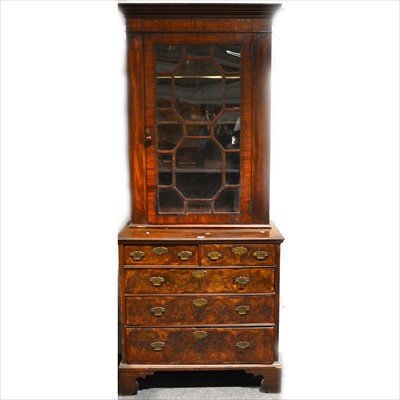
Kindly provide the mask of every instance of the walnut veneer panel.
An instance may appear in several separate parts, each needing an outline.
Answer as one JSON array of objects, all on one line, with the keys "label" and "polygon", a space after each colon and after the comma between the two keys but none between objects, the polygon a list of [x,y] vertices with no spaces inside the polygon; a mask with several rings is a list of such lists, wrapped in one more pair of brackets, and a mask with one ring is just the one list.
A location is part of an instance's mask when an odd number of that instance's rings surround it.
[{"label": "walnut veneer panel", "polygon": [[[238,245],[220,244],[208,244],[200,246],[200,261],[201,265],[268,265],[274,265],[275,261],[275,246],[271,244],[242,244]],[[236,250],[238,254],[234,254]]]},{"label": "walnut veneer panel", "polygon": [[198,294],[200,295],[170,296],[142,296],[126,297],[126,325],[150,326],[214,324],[273,323],[274,319],[274,295],[252,295],[242,296],[230,295],[221,296]]},{"label": "walnut veneer panel", "polygon": [[125,264],[128,265],[198,265],[198,247],[196,246],[185,245],[181,246],[160,246],[156,243],[152,245],[133,245],[125,247]]},{"label": "walnut veneer panel", "polygon": [[[200,328],[126,328],[127,340],[126,346],[128,363],[145,364],[211,364],[272,363],[274,359],[273,349],[275,338],[275,328],[210,328],[202,327]],[[202,338],[195,338],[196,332],[205,332],[201,336],[207,336]]]},{"label": "walnut veneer panel", "polygon": [[216,269],[212,268],[197,269],[177,268],[138,268],[130,269],[126,268],[124,272],[124,294],[162,294],[185,293],[270,293],[274,292],[274,268],[264,267],[249,267],[247,268],[220,268]]}]

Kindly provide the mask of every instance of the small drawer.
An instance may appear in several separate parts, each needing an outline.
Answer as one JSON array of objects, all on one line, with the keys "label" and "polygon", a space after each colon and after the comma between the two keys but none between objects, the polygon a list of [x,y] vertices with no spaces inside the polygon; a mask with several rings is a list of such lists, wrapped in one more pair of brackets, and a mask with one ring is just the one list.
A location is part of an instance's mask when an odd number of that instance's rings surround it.
[{"label": "small drawer", "polygon": [[271,266],[275,264],[275,246],[272,244],[239,244],[241,245],[233,244],[207,244],[203,245],[200,245],[200,264],[205,266],[220,265],[249,265],[253,266],[258,265],[267,265]]},{"label": "small drawer", "polygon": [[268,328],[202,328],[126,328],[126,362],[138,364],[221,364],[274,363],[274,353],[275,331],[274,327]]},{"label": "small drawer", "polygon": [[124,272],[124,294],[164,294],[187,293],[270,293],[274,292],[274,268],[268,267],[248,267],[246,268],[133,268],[126,268]]},{"label": "small drawer", "polygon": [[174,246],[141,245],[133,245],[124,247],[124,259],[125,265],[198,265],[198,247],[192,245]]},{"label": "small drawer", "polygon": [[214,324],[270,323],[274,323],[274,309],[275,295],[249,295],[245,296],[229,295],[203,295],[167,296],[132,296],[126,297],[126,324],[133,326],[149,326]]}]

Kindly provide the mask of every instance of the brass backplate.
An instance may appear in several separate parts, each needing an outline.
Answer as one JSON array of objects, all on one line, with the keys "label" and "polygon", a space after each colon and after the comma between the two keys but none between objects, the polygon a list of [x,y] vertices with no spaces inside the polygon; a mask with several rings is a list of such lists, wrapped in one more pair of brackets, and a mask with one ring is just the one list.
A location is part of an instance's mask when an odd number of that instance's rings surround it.
[{"label": "brass backplate", "polygon": [[248,251],[249,250],[245,247],[234,247],[233,249],[232,247],[232,252],[236,255],[241,255],[239,256],[246,254]]},{"label": "brass backplate", "polygon": [[193,331],[193,336],[197,339],[203,339],[207,337],[208,335],[208,333],[204,331],[195,331],[194,333]]},{"label": "brass backplate", "polygon": [[194,299],[192,303],[197,307],[201,307],[205,306],[208,302],[206,299],[202,298],[197,298],[199,299]]},{"label": "brass backplate", "polygon": [[168,253],[168,248],[164,247],[156,247],[152,249],[153,254],[157,255],[158,256],[164,255],[164,254]]}]

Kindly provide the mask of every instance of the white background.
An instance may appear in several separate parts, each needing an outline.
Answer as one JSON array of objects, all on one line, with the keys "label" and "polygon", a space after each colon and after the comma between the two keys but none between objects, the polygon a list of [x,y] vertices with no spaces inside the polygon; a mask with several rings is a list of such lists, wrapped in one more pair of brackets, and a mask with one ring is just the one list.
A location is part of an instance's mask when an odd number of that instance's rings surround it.
[{"label": "white background", "polygon": [[[282,248],[281,347],[285,369],[284,392],[287,399],[398,399],[399,309],[398,236],[399,36],[399,2],[365,1],[310,2],[286,1],[275,20],[273,33],[271,215],[286,238]],[[128,165],[127,156],[124,23],[114,1],[2,1],[1,6],[1,160],[2,164],[1,383],[2,399],[116,399],[117,372],[117,233],[129,217]]]}]

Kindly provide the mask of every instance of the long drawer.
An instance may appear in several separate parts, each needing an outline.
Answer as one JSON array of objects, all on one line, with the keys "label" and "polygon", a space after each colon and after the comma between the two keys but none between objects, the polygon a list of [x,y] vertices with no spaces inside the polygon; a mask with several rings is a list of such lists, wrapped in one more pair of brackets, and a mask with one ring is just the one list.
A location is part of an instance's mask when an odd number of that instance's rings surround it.
[{"label": "long drawer", "polygon": [[220,364],[262,363],[271,364],[274,359],[274,348],[275,332],[274,328],[264,328],[257,327],[253,328],[126,328],[127,339],[126,344],[126,362],[140,364]]},{"label": "long drawer", "polygon": [[136,268],[132,269],[126,268],[124,274],[125,294],[163,294],[186,293],[270,293],[274,292],[274,268],[270,267],[246,267],[244,268],[220,268],[216,269],[212,268],[198,268],[194,269],[188,268]]},{"label": "long drawer", "polygon": [[274,304],[275,300],[274,295],[248,295],[244,296],[232,295],[194,295],[172,296],[132,296],[126,297],[126,324],[136,326],[192,325],[205,324],[237,324],[248,323],[257,324],[274,322]]}]

